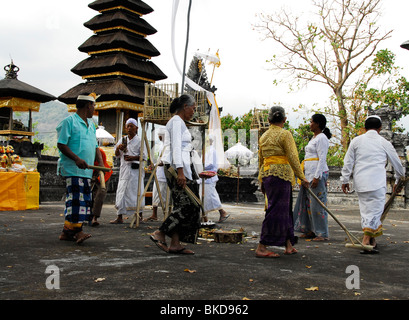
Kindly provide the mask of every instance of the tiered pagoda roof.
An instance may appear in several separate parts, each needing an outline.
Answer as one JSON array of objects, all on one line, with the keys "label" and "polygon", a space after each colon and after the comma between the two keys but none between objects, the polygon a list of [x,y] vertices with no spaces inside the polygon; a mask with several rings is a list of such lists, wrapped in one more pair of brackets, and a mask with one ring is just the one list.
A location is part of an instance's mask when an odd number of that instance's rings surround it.
[{"label": "tiered pagoda roof", "polygon": [[75,103],[78,95],[94,92],[100,96],[97,101],[96,110],[115,108],[142,111],[145,94],[144,83],[152,83],[168,78],[150,59],[161,54],[147,39],[147,36],[154,34],[158,31],[141,17],[154,11],[152,8],[141,0],[97,0],[88,5],[92,9],[101,12],[83,25],[96,33],[85,41],[78,49],[82,52],[88,53],[89,57],[76,65],[71,71],[87,81],[72,88],[60,96],[59,100],[67,104],[70,111],[75,110]]}]

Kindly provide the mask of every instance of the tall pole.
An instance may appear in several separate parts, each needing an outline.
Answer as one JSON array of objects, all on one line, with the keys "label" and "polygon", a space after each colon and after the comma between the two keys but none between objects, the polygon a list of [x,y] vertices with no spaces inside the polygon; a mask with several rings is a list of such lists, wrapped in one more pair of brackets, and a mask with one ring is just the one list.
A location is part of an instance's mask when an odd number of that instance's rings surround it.
[{"label": "tall pole", "polygon": [[182,83],[181,94],[185,93],[184,92],[185,73],[186,67],[187,51],[189,39],[190,21],[190,15],[192,0],[189,0],[188,14],[187,17],[187,27],[186,42],[185,47],[184,60],[182,78]]}]

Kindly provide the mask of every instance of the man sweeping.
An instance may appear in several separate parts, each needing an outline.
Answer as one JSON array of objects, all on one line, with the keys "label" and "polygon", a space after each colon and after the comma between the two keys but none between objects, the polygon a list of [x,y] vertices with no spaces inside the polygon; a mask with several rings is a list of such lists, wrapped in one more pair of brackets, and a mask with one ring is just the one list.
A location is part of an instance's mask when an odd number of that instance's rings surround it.
[{"label": "man sweeping", "polygon": [[[375,248],[371,251],[364,251],[361,253],[378,253],[375,238],[382,235],[382,226],[381,217],[384,209],[386,194],[386,165],[389,160],[395,171],[396,182],[405,176],[405,171],[398,156],[396,151],[391,143],[378,134],[382,127],[382,122],[380,116],[369,116],[365,122],[365,127],[366,133],[357,137],[352,140],[345,156],[341,179],[342,187],[343,192],[347,194],[349,190],[349,180],[352,174],[354,185],[358,195],[361,218],[361,223],[364,234],[362,243],[365,245],[370,245]],[[394,190],[397,186],[395,183]]]}]

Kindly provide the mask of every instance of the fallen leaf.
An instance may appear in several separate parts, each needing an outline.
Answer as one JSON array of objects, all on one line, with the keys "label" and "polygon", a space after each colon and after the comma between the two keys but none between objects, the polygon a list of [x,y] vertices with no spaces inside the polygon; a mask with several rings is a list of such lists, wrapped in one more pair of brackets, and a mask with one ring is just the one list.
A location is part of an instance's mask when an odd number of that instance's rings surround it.
[{"label": "fallen leaf", "polygon": [[107,279],[105,278],[96,278],[98,279],[94,280],[94,282],[101,282]]},{"label": "fallen leaf", "polygon": [[308,269],[312,268],[312,266],[305,265],[307,266],[304,266]]},{"label": "fallen leaf", "polygon": [[317,287],[312,287],[308,288],[305,288],[306,291],[317,291],[320,289]]},{"label": "fallen leaf", "polygon": [[360,296],[362,294],[358,292],[354,292],[355,297],[356,296]]},{"label": "fallen leaf", "polygon": [[253,282],[254,280],[253,279],[249,279],[249,282]]},{"label": "fallen leaf", "polygon": [[249,298],[245,297],[244,296],[242,300],[251,300]]},{"label": "fallen leaf", "polygon": [[184,269],[185,272],[194,273],[196,273],[196,270],[192,270],[185,268],[187,269]]}]

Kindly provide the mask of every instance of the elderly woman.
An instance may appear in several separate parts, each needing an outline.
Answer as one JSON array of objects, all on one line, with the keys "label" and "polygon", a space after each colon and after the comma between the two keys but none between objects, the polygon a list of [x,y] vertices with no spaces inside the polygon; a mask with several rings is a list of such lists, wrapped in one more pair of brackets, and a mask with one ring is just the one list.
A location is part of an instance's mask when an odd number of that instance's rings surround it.
[{"label": "elderly woman", "polygon": [[292,209],[292,187],[295,183],[294,172],[297,177],[301,179],[304,186],[308,188],[308,181],[306,180],[299,161],[297,148],[291,133],[283,128],[286,121],[285,110],[281,107],[275,106],[270,109],[268,118],[270,125],[269,129],[262,135],[259,141],[259,180],[261,183],[261,189],[267,199],[268,206],[262,226],[259,244],[256,250],[256,257],[265,258],[278,258],[279,254],[268,250],[266,246],[285,246],[284,254],[294,254],[298,252],[293,246],[296,241],[294,231]]},{"label": "elderly woman", "polygon": [[[116,195],[115,207],[117,210],[117,218],[109,223],[115,224],[119,224],[123,223],[123,215],[133,215],[136,209],[138,197],[138,184],[140,184],[140,193],[142,193],[144,189],[144,170],[143,161],[147,160],[146,150],[141,158],[140,154],[141,140],[137,135],[138,127],[137,121],[131,118],[126,121],[127,136],[125,136],[115,145],[115,156],[120,158],[120,167],[119,178]],[[139,170],[142,170],[141,175],[141,181],[139,181]],[[144,197],[141,204],[141,208],[144,207]],[[140,210],[140,216],[142,219],[142,209]]]},{"label": "elderly woman", "polygon": [[[321,114],[314,114],[311,119],[310,124],[310,130],[314,133],[313,137],[305,148],[305,158],[304,163],[306,179],[310,182],[310,186],[313,193],[326,205],[327,201],[327,187],[328,173],[329,169],[326,161],[329,145],[329,140],[332,135],[330,131],[326,126],[327,121],[325,116]],[[313,241],[324,241],[329,239],[328,222],[328,214],[314,198],[301,186],[294,210],[295,231],[303,233],[300,237],[305,238],[312,238]]]},{"label": "elderly woman", "polygon": [[[191,157],[193,149],[191,143],[192,137],[184,121],[191,121],[196,109],[195,99],[191,96],[185,94],[173,100],[170,106],[170,113],[175,115],[168,122],[166,126],[167,132],[165,136],[164,153],[161,159],[165,165],[165,173],[167,182],[172,194],[173,210],[171,214],[167,217],[158,230],[153,233],[150,238],[158,247],[168,253],[183,254],[194,254],[194,252],[184,247],[180,242],[191,243],[195,244],[197,237],[197,233],[200,226],[200,207],[188,195],[184,189],[186,187],[190,188],[197,197],[199,197],[199,188],[196,181],[199,177],[195,170]],[[177,178],[171,175],[168,170],[171,166],[177,173]],[[165,236],[171,237],[171,241],[168,248]]]}]

